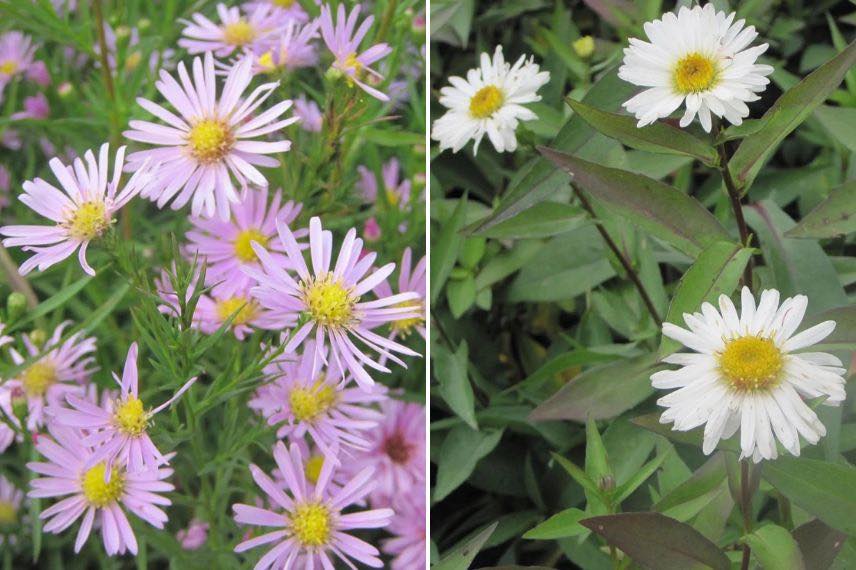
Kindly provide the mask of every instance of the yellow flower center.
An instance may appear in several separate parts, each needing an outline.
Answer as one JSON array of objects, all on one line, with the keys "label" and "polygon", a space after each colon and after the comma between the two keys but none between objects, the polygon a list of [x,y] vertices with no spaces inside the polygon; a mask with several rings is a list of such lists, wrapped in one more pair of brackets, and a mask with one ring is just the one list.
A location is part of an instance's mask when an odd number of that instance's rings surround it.
[{"label": "yellow flower center", "polygon": [[237,312],[232,322],[232,326],[242,325],[253,320],[257,313],[257,305],[254,300],[249,300],[243,297],[232,297],[217,302],[217,310],[219,318],[224,321]]},{"label": "yellow flower center", "polygon": [[18,69],[18,65],[17,61],[9,59],[0,63],[0,74],[11,75],[15,73]]},{"label": "yellow flower center", "polygon": [[125,62],[125,69],[129,71],[136,69],[142,60],[142,53],[138,51],[135,51],[128,56]]},{"label": "yellow flower center", "polygon": [[271,71],[276,68],[273,58],[273,54],[271,50],[270,50],[259,56],[256,62],[260,67],[267,71]]},{"label": "yellow flower center", "polygon": [[10,502],[4,501],[0,501],[0,526],[11,525],[17,522],[17,508]]},{"label": "yellow flower center", "polygon": [[237,235],[234,242],[235,254],[238,259],[245,263],[256,262],[258,258],[251,244],[254,241],[258,243],[263,247],[267,247],[269,241],[269,237],[264,235],[259,229],[251,228],[242,231]]},{"label": "yellow flower center", "polygon": [[691,53],[678,60],[673,71],[673,80],[676,91],[682,94],[696,93],[710,89],[715,84],[718,74],[716,62],[708,56],[698,53]]},{"label": "yellow flower center", "polygon": [[124,489],[124,475],[119,471],[117,467],[112,468],[109,482],[105,482],[106,467],[103,462],[87,470],[82,479],[82,485],[83,493],[89,504],[95,507],[101,508],[116,501],[122,496]]},{"label": "yellow flower center", "polygon": [[304,284],[304,301],[313,320],[323,326],[338,327],[348,325],[352,320],[357,299],[352,296],[348,290],[338,282],[334,282],[327,276],[308,285]]},{"label": "yellow flower center", "polygon": [[234,143],[234,136],[226,124],[220,120],[206,119],[195,124],[188,135],[188,140],[192,156],[202,163],[209,163],[221,160],[231,149]]},{"label": "yellow flower center", "polygon": [[314,386],[307,388],[295,388],[291,390],[289,397],[289,404],[293,415],[298,422],[311,422],[335,404],[336,400],[336,393],[333,387],[326,384],[322,378],[315,383]]},{"label": "yellow flower center", "polygon": [[351,53],[346,57],[345,62],[345,67],[349,69],[353,69],[358,76],[362,70],[363,66],[361,62],[359,61],[356,53]]},{"label": "yellow flower center", "polygon": [[27,395],[31,397],[39,397],[44,395],[49,387],[54,384],[57,380],[56,370],[53,364],[49,362],[36,362],[26,369],[22,376],[22,384]]},{"label": "yellow flower center", "polygon": [[421,301],[406,301],[395,305],[397,307],[402,307],[414,308],[419,312],[421,316],[412,317],[398,320],[391,322],[391,327],[393,331],[397,332],[399,336],[406,337],[410,335],[415,327],[424,322],[424,318],[421,314],[424,310]]},{"label": "yellow flower center", "polygon": [[328,543],[330,537],[331,527],[330,513],[326,506],[317,503],[308,503],[297,506],[291,514],[290,527],[298,541],[304,546],[311,546],[315,547],[322,546]]},{"label": "yellow flower center", "polygon": [[577,55],[582,58],[587,58],[591,56],[595,49],[595,42],[591,35],[587,35],[579,38],[572,43],[572,46]]},{"label": "yellow flower center", "polygon": [[138,437],[145,432],[148,424],[149,415],[144,409],[142,401],[133,395],[129,395],[128,398],[123,401],[118,402],[114,416],[115,423],[124,434],[134,437]]},{"label": "yellow flower center", "polygon": [[399,193],[393,188],[385,188],[385,194],[388,204],[394,207],[398,205],[400,198]]},{"label": "yellow flower center", "polygon": [[277,6],[283,8],[289,8],[293,6],[295,2],[295,0],[274,0],[273,3]]},{"label": "yellow flower center", "polygon": [[314,484],[318,481],[324,462],[324,457],[321,455],[312,455],[307,461],[305,467],[305,475],[308,481]]},{"label": "yellow flower center", "polygon": [[242,46],[252,42],[256,37],[257,33],[255,29],[248,21],[241,19],[236,22],[226,25],[223,31],[224,42],[234,46]]},{"label": "yellow flower center", "polygon": [[470,100],[469,109],[472,116],[478,119],[483,119],[491,117],[496,111],[502,107],[504,100],[504,96],[501,90],[493,85],[489,85],[480,89]]},{"label": "yellow flower center", "polygon": [[780,382],[780,373],[783,367],[783,355],[771,339],[751,336],[737,338],[727,342],[723,351],[719,356],[719,366],[731,388],[739,392],[754,392],[768,390],[774,388]]},{"label": "yellow flower center", "polygon": [[90,201],[82,204],[76,209],[66,223],[69,234],[73,237],[82,240],[91,240],[99,236],[112,224],[113,220],[108,217],[106,208],[104,203],[100,201]]}]

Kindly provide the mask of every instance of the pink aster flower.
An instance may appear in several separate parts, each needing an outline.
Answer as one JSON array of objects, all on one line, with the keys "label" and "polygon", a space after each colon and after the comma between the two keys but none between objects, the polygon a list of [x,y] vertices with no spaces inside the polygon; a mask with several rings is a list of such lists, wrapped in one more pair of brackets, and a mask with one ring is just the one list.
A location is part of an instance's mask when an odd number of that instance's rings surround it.
[{"label": "pink aster flower", "polygon": [[304,130],[310,132],[321,132],[323,124],[323,116],[319,107],[315,101],[308,99],[302,94],[294,100],[294,113],[300,120],[299,126]]},{"label": "pink aster flower", "polygon": [[26,74],[27,78],[42,87],[47,87],[51,82],[51,78],[46,65],[44,61],[38,60],[28,67]]},{"label": "pink aster flower", "polygon": [[209,51],[204,58],[194,58],[192,83],[183,62],[177,67],[181,85],[168,73],[162,70],[156,87],[179,113],[181,117],[146,99],[138,98],[137,102],[146,110],[170,125],[166,126],[146,121],[130,121],[131,130],[123,132],[130,139],[163,147],[132,153],[129,157],[129,170],[137,170],[146,159],[153,159],[164,164],[159,177],[141,194],[153,200],[161,207],[174,198],[171,208],[179,209],[193,197],[191,212],[196,217],[205,212],[206,217],[212,217],[216,210],[223,221],[229,220],[230,204],[240,201],[232,182],[232,175],[245,189],[249,182],[259,186],[267,186],[267,181],[254,165],[269,167],[278,165],[279,161],[265,155],[288,151],[292,143],[286,140],[271,142],[252,139],[276,132],[295,122],[297,118],[275,120],[292,106],[288,99],[249,119],[279,84],[268,83],[258,87],[246,98],[241,97],[251,81],[252,58],[244,58],[229,71],[218,101],[213,57]]},{"label": "pink aster flower", "polygon": [[40,519],[51,519],[44,525],[44,531],[57,534],[62,532],[83,516],[75,541],[75,552],[79,552],[87,540],[94,525],[100,526],[106,552],[110,555],[122,554],[127,551],[137,555],[138,548],[136,539],[125,512],[127,510],[156,528],[163,529],[168,517],[160,507],[170,505],[172,501],[158,494],[174,490],[173,485],[165,481],[173,472],[169,468],[152,469],[136,473],[127,471],[124,465],[118,464],[109,469],[103,462],[92,465],[93,449],[84,443],[84,435],[78,430],[53,424],[48,426],[51,437],[38,437],[35,447],[49,462],[31,462],[26,465],[31,471],[45,476],[31,481],[31,488],[27,496],[34,498],[66,497],[40,513]]},{"label": "pink aster flower", "polygon": [[366,81],[382,81],[384,76],[369,67],[392,52],[392,48],[385,43],[376,44],[359,54],[358,52],[360,44],[373,24],[374,16],[368,16],[357,30],[356,27],[361,7],[358,3],[346,17],[345,4],[339,4],[335,23],[330,6],[325,4],[321,8],[320,23],[323,40],[335,58],[332,67],[343,73],[349,81],[355,83],[368,94],[382,101],[389,101],[388,96],[368,85]]},{"label": "pink aster flower", "polygon": [[11,185],[11,177],[9,171],[4,165],[0,165],[0,210],[1,210],[9,205],[9,192]]},{"label": "pink aster flower", "polygon": [[212,52],[218,57],[225,57],[237,50],[242,50],[264,40],[282,24],[283,20],[281,16],[273,14],[270,6],[261,5],[254,9],[245,17],[239,7],[228,7],[221,3],[216,6],[220,24],[216,24],[201,13],[195,13],[192,17],[193,21],[179,20],[186,25],[182,33],[183,37],[178,40],[178,45],[188,50],[191,55],[206,52]]},{"label": "pink aster flower", "polygon": [[45,119],[49,117],[50,113],[50,106],[48,101],[43,93],[39,93],[33,96],[25,97],[23,104],[25,110],[12,114],[10,118],[14,120],[27,119]]},{"label": "pink aster flower", "polygon": [[176,537],[184,550],[192,551],[197,550],[203,546],[207,540],[209,524],[198,519],[193,519],[187,528],[179,530]]},{"label": "pink aster flower", "polygon": [[391,263],[375,271],[370,271],[377,254],[371,253],[361,257],[363,240],[356,237],[356,230],[352,228],[346,235],[332,271],[333,237],[329,230],[322,230],[320,218],[314,217],[310,220],[310,248],[312,267],[311,274],[293,234],[285,224],[277,223],[279,235],[290,261],[290,267],[296,268],[296,280],[258,243],[251,244],[259,257],[262,269],[244,268],[260,284],[251,290],[261,305],[279,316],[284,324],[294,327],[285,348],[286,354],[293,351],[315,330],[315,358],[325,363],[328,357],[326,347],[329,343],[331,359],[342,376],[349,371],[364,390],[375,384],[363,366],[389,373],[388,368],[372,360],[352,339],[357,339],[369,349],[386,356],[402,366],[407,366],[391,352],[417,356],[412,350],[370,331],[363,321],[375,323],[388,322],[419,316],[410,308],[395,305],[417,299],[417,294],[407,293],[366,301],[360,300],[393,271],[395,264]]},{"label": "pink aster flower", "polygon": [[[193,229],[185,234],[190,243],[186,249],[191,256],[198,256],[206,265],[206,279],[211,283],[215,283],[214,294],[225,298],[256,283],[240,269],[243,267],[258,267],[258,258],[251,245],[253,241],[265,247],[278,262],[287,263],[285,251],[276,231],[276,219],[290,226],[297,218],[303,205],[290,200],[282,205],[281,191],[275,192],[272,202],[268,206],[268,188],[259,190],[247,189],[243,192],[240,202],[233,206],[230,220],[190,218]],[[307,235],[307,230],[297,230],[295,234],[301,237]]]},{"label": "pink aster flower", "polygon": [[190,379],[169,400],[152,410],[146,410],[138,392],[137,344],[133,342],[128,352],[121,380],[113,375],[120,388],[119,396],[103,408],[77,395],[67,393],[66,400],[71,408],[53,405],[49,411],[57,425],[86,430],[86,436],[82,441],[83,445],[97,447],[87,458],[85,466],[90,467],[103,462],[110,468],[117,463],[131,472],[137,473],[146,470],[154,470],[167,463],[167,457],[159,452],[147,432],[153,416],[173,403],[196,381],[196,377]]},{"label": "pink aster flower", "polygon": [[[409,247],[404,250],[399,268],[398,293],[412,292],[418,295],[418,299],[405,304],[418,312],[418,316],[410,319],[401,320],[390,323],[391,332],[389,338],[394,339],[398,337],[407,338],[415,329],[426,340],[427,332],[425,325],[426,313],[426,260],[424,256],[417,262],[416,266],[412,268],[412,251]],[[380,297],[387,297],[394,294],[388,282],[384,281],[377,286],[374,291]]]},{"label": "pink aster flower", "polygon": [[277,542],[256,564],[255,570],[266,570],[270,568],[321,568],[332,569],[337,558],[354,569],[352,559],[373,568],[380,568],[383,564],[375,547],[347,533],[353,529],[381,528],[387,525],[393,515],[393,510],[383,509],[346,513],[341,511],[358,502],[369,493],[374,485],[371,469],[365,469],[340,489],[331,489],[329,485],[334,467],[334,462],[324,461],[317,484],[311,485],[306,479],[303,457],[297,445],[292,445],[289,451],[282,442],[278,442],[273,451],[274,458],[287,483],[286,493],[255,465],[249,465],[254,480],[267,495],[276,510],[261,508],[244,504],[233,505],[236,523],[276,528],[277,529],[242,542],[235,547],[235,552],[242,552],[266,544]]},{"label": "pink aster flower", "polygon": [[265,376],[276,379],[263,394],[270,403],[263,409],[271,426],[282,424],[277,431],[277,438],[295,441],[308,434],[325,455],[329,455],[334,448],[366,450],[370,445],[368,432],[374,429],[383,418],[377,410],[370,406],[386,399],[385,388],[376,384],[371,391],[345,387],[346,382],[339,381],[342,375],[333,362],[325,369],[317,366],[315,342],[309,341],[305,344],[303,354],[297,361],[289,355],[274,361],[264,369]]},{"label": "pink aster flower", "polygon": [[253,0],[244,3],[242,6],[246,12],[250,12],[264,6],[269,7],[276,16],[280,17],[284,20],[292,20],[300,23],[308,21],[309,17],[298,0]]},{"label": "pink aster flower", "polygon": [[[385,199],[390,206],[402,209],[409,203],[412,183],[408,178],[400,179],[401,171],[398,159],[392,158],[381,167],[381,179],[383,183],[383,190]],[[378,184],[374,173],[364,166],[359,166],[358,171],[361,177],[356,186],[361,190],[364,201],[370,203],[376,201],[378,194]]]},{"label": "pink aster flower", "polygon": [[381,542],[383,552],[393,557],[390,566],[390,570],[425,570],[427,540],[426,517],[426,501],[424,488],[413,488],[412,492],[400,495],[394,499],[393,504],[395,515],[386,530],[395,537]]},{"label": "pink aster flower", "polygon": [[382,231],[376,219],[373,215],[365,221],[363,232],[363,236],[366,242],[372,243],[378,241],[382,235]]},{"label": "pink aster flower", "polygon": [[300,68],[315,66],[318,62],[318,55],[313,40],[318,37],[318,25],[317,20],[302,26],[298,21],[289,20],[281,32],[273,35],[264,41],[255,43],[251,50],[256,55],[254,73],[269,73],[275,71],[293,71]]},{"label": "pink aster flower", "polygon": [[97,163],[91,149],[85,153],[86,166],[78,157],[72,165],[65,166],[57,157],[48,162],[62,188],[63,192],[40,178],[23,183],[24,193],[18,197],[26,205],[55,224],[51,226],[25,225],[11,225],[0,228],[0,234],[5,236],[3,246],[23,246],[23,250],[36,252],[19,269],[23,276],[36,267],[41,271],[67,258],[77,250],[79,262],[86,273],[96,275],[86,259],[86,252],[90,242],[102,235],[115,221],[114,214],[147,185],[156,169],[150,169],[147,162],[140,165],[138,170],[125,184],[123,188],[119,188],[125,149],[120,147],[115,157],[112,181],[108,182],[108,162],[109,146],[106,142],[101,147]]},{"label": "pink aster flower", "polygon": [[425,489],[421,483],[425,480],[426,458],[425,408],[418,404],[389,399],[381,404],[381,413],[384,418],[378,429],[370,431],[371,446],[366,452],[345,463],[347,472],[356,473],[368,467],[373,468],[377,485],[371,493],[371,503],[375,506],[390,506],[394,497],[415,488]]},{"label": "pink aster flower", "polygon": [[32,64],[36,48],[29,36],[17,31],[10,31],[0,35],[0,90],[16,76],[27,72]]},{"label": "pink aster flower", "polygon": [[[19,514],[23,500],[23,492],[16,487],[4,476],[0,474],[0,547],[7,541],[3,531],[20,523]],[[15,535],[11,535],[9,542],[14,544]]]},{"label": "pink aster flower", "polygon": [[1,385],[3,389],[8,390],[9,408],[5,408],[6,398],[0,398],[6,413],[11,415],[11,400],[17,396],[25,398],[28,406],[27,426],[29,431],[34,432],[41,428],[45,421],[45,406],[59,404],[67,394],[83,394],[85,385],[96,368],[90,367],[94,362],[94,357],[88,355],[94,353],[96,341],[91,337],[84,337],[82,331],[74,334],[66,340],[62,340],[63,331],[71,322],[64,322],[58,326],[51,337],[39,348],[26,336],[21,337],[28,354],[22,355],[12,347],[9,351],[15,365],[22,365],[26,360],[38,357],[34,362],[25,368],[16,376]]}]

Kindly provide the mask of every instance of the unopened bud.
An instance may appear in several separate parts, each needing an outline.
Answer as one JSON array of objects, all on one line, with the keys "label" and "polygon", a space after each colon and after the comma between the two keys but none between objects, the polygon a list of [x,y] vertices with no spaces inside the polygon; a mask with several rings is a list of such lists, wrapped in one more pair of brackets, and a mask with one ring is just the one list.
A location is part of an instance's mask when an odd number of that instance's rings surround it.
[{"label": "unopened bud", "polygon": [[151,26],[151,22],[148,18],[144,18],[139,20],[138,19],[137,26],[139,30],[144,30]]},{"label": "unopened bud", "polygon": [[604,491],[608,492],[614,490],[615,486],[615,482],[614,478],[610,475],[606,475],[601,477],[598,483],[599,488]]},{"label": "unopened bud", "polygon": [[7,324],[11,324],[20,318],[25,313],[27,306],[26,296],[19,292],[13,292],[7,297],[6,316]]},{"label": "unopened bud", "polygon": [[595,47],[595,42],[592,36],[588,35],[579,38],[572,43],[572,47],[578,56],[584,59],[589,58],[594,53]]},{"label": "unopened bud", "polygon": [[45,343],[47,339],[47,335],[45,331],[41,329],[35,329],[29,333],[29,338],[32,343],[37,347],[41,347]]},{"label": "unopened bud", "polygon": [[115,30],[115,34],[117,39],[122,39],[127,38],[130,34],[130,27],[124,25],[118,26]]},{"label": "unopened bud", "polygon": [[74,91],[74,86],[69,82],[64,82],[58,86],[58,93],[62,98],[66,98],[71,95]]},{"label": "unopened bud", "polygon": [[142,59],[142,55],[140,51],[135,51],[128,56],[125,62],[125,68],[127,71],[131,71],[137,68]]}]

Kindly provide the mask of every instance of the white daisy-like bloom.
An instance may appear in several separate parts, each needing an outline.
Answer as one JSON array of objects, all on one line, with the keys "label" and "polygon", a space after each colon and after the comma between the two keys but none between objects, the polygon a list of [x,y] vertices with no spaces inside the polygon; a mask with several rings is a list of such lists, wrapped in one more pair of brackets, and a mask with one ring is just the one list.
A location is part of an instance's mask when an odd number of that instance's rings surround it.
[{"label": "white daisy-like bloom", "polygon": [[660,389],[678,389],[658,400],[658,404],[667,408],[660,418],[661,423],[673,423],[673,430],[686,431],[704,425],[703,452],[710,455],[721,440],[740,432],[741,459],[751,457],[754,462],[778,457],[777,439],[787,451],[796,456],[800,455],[800,435],[810,444],[816,444],[826,433],[825,427],[804,400],[824,397],[822,404],[836,406],[845,400],[845,370],[839,358],[827,353],[801,351],[825,339],[835,328],[835,321],[825,321],[795,335],[807,308],[808,298],[802,294],[787,298],[779,305],[779,292],[773,289],[763,291],[757,306],[750,290],[744,286],[741,295],[741,314],[726,295],[719,296],[719,312],[709,303],[702,304],[700,312],[683,315],[688,330],[671,323],[663,323],[663,334],[696,352],[672,354],[662,360],[667,363],[681,365],[679,369],[656,372],[651,378],[654,387]]},{"label": "white daisy-like bloom", "polygon": [[520,122],[537,119],[537,115],[523,105],[542,100],[537,91],[550,80],[550,72],[542,71],[531,57],[522,56],[512,65],[505,61],[501,46],[497,46],[493,58],[482,52],[480,68],[468,70],[466,79],[457,76],[449,77],[450,86],[442,87],[439,102],[449,110],[432,125],[432,139],[439,142],[441,150],[450,148],[457,153],[469,140],[474,140],[474,155],[485,133],[498,152],[511,152],[517,149],[516,128]]},{"label": "white daisy-like bloom", "polygon": [[624,103],[624,107],[638,119],[638,128],[670,115],[685,102],[686,110],[680,121],[680,127],[687,127],[697,115],[705,131],[710,132],[712,125],[711,113],[738,126],[750,114],[746,103],[757,100],[769,81],[766,76],[773,72],[773,67],[756,63],[757,58],[767,50],[768,44],[748,47],[758,34],[753,26],[744,27],[745,20],[733,21],[736,13],[717,12],[711,3],[704,7],[696,6],[691,9],[682,6],[677,15],[667,12],[661,19],[645,23],[644,29],[649,41],[631,37],[629,47],[625,48],[623,65],[619,68],[619,77],[627,82],[647,88]]}]

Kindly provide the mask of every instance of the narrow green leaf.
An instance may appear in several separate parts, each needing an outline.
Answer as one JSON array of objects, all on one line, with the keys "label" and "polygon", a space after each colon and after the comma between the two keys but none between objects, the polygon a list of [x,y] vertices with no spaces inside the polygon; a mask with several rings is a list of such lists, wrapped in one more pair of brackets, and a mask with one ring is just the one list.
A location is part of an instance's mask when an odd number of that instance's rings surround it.
[{"label": "narrow green leaf", "polygon": [[550,540],[575,536],[585,533],[587,529],[578,523],[580,520],[588,516],[584,511],[576,508],[569,508],[552,516],[524,534],[523,538],[527,539],[546,540]]},{"label": "narrow green leaf", "polygon": [[450,431],[442,443],[438,456],[438,465],[436,483],[432,497],[435,502],[442,500],[469,478],[478,462],[495,448],[502,436],[503,430],[476,431],[465,425],[461,424]]},{"label": "narrow green leaf", "polygon": [[636,119],[630,116],[604,111],[566,97],[566,102],[583,120],[603,134],[633,148],[645,151],[690,156],[698,159],[711,166],[718,164],[718,154],[713,147],[684,130],[673,126],[668,123],[660,121],[646,127],[638,128]]},{"label": "narrow green leaf", "polygon": [[619,504],[626,499],[660,468],[669,455],[668,451],[661,454],[641,467],[628,481],[616,489],[614,493],[614,502]]},{"label": "narrow green leaf", "polygon": [[725,461],[722,453],[717,453],[693,473],[691,477],[666,494],[653,506],[653,510],[664,513],[673,508],[704,496],[718,487],[726,479]]},{"label": "narrow green leaf", "polygon": [[730,239],[729,234],[710,212],[694,198],[670,186],[647,177],[618,169],[605,167],[550,148],[539,147],[539,151],[572,177],[572,183],[588,193],[616,214],[694,258],[706,247],[715,242]]},{"label": "narrow green leaf", "polygon": [[800,549],[806,568],[813,570],[827,570],[832,564],[845,542],[847,535],[830,527],[818,519],[814,519],[795,528],[792,534]]},{"label": "narrow green leaf", "polygon": [[806,570],[805,565],[797,543],[787,530],[775,524],[768,524],[742,537],[741,542],[750,545],[752,556],[756,558],[764,570]]},{"label": "narrow green leaf", "polygon": [[588,474],[566,458],[556,453],[551,453],[553,459],[557,461],[574,480],[586,491],[602,499],[604,498],[602,492],[595,482],[588,476]]},{"label": "narrow green leaf", "polygon": [[454,354],[440,345],[433,349],[434,374],[439,383],[439,393],[455,414],[474,430],[478,429],[474,408],[474,394],[468,375],[468,368],[469,354],[467,342],[463,340]]},{"label": "narrow green leaf", "polygon": [[93,280],[93,277],[87,275],[70,284],[35,307],[32,311],[28,311],[23,318],[16,321],[6,332],[13,332],[20,329],[31,322],[61,307],[70,299],[76,295],[88,284]]},{"label": "narrow green leaf", "polygon": [[439,563],[431,567],[434,570],[467,570],[477,554],[496,529],[498,523],[495,522],[476,534],[472,537],[468,538],[441,559]]},{"label": "narrow green leaf", "polygon": [[459,201],[450,219],[442,227],[437,240],[431,247],[430,281],[432,285],[431,298],[432,303],[436,302],[440,292],[454,267],[462,241],[458,233],[463,224],[467,205],[467,198],[465,194]]},{"label": "narrow green leaf", "polygon": [[493,226],[480,234],[488,237],[498,239],[525,239],[549,237],[577,228],[585,217],[584,213],[578,207],[567,204],[554,202],[541,202],[513,217]]},{"label": "narrow green leaf", "polygon": [[760,130],[744,139],[731,159],[728,166],[732,174],[745,191],[751,185],[764,163],[771,157],[782,140],[802,123],[832,92],[841,82],[846,72],[856,64],[856,42],[853,42],[842,52],[814,71],[793,87],[787,90],[765,114],[762,118],[764,125]]},{"label": "narrow green leaf", "polygon": [[[856,180],[846,183],[832,191],[827,198],[806,215],[798,224],[784,234],[788,237],[829,238],[845,235],[856,231]],[[856,126],[854,126],[854,136],[856,136]]]},{"label": "narrow green leaf", "polygon": [[606,449],[594,419],[593,420],[590,416],[586,422],[586,440],[585,471],[592,480],[597,482],[606,477],[612,475],[608,460]]}]

